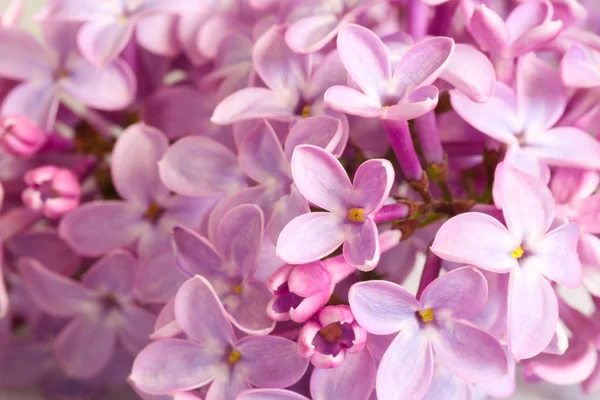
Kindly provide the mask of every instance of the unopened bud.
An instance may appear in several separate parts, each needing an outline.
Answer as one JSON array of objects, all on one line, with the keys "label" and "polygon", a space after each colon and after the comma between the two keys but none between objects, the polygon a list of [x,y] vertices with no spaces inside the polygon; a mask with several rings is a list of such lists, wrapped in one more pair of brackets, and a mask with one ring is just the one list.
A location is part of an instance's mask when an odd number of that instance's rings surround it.
[{"label": "unopened bud", "polygon": [[50,166],[44,166],[32,170],[25,174],[25,181],[28,186],[22,193],[22,199],[24,204],[32,210],[41,211],[44,216],[48,218],[58,218],[74,209],[79,205],[81,194],[81,189],[79,181],[76,175],[71,170]]},{"label": "unopened bud", "polygon": [[39,127],[34,123],[25,117],[16,115],[18,116],[7,116],[0,118],[0,142],[7,151],[15,156],[26,157],[30,156],[38,152],[47,141],[47,137],[46,132]]}]

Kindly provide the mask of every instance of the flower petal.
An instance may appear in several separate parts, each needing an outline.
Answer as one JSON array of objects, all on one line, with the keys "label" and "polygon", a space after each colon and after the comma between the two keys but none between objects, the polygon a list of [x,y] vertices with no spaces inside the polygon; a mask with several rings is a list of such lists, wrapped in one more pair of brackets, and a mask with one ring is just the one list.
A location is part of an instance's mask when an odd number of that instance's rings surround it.
[{"label": "flower petal", "polygon": [[329,211],[346,213],[347,202],[350,198],[352,187],[350,181],[346,172],[338,160],[332,155],[326,151],[318,147],[310,145],[297,146],[292,156],[291,165],[292,175],[295,183],[301,194],[310,202],[324,209]]},{"label": "flower petal", "polygon": [[337,85],[328,89],[324,95],[324,100],[328,107],[334,110],[346,113],[352,115],[360,116],[366,118],[378,118],[382,113],[382,104],[377,100],[369,97],[357,90],[349,87]]},{"label": "flower petal", "polygon": [[346,238],[343,228],[343,224],[339,216],[326,212],[311,212],[311,213],[300,215],[287,224],[277,239],[276,255],[287,263],[296,264],[301,264],[319,260],[332,252],[341,245]]},{"label": "flower petal", "polygon": [[25,116],[42,128],[49,130],[53,128],[55,122],[59,104],[59,90],[53,82],[41,80],[22,83],[11,90],[7,95],[2,103],[0,114],[5,115],[21,115]]},{"label": "flower petal", "polygon": [[511,353],[516,360],[530,358],[542,352],[551,341],[554,335],[558,321],[558,309],[556,297],[554,291],[546,279],[536,270],[523,268],[525,269],[516,269],[511,272],[509,287],[508,307],[508,345]]},{"label": "flower petal", "polygon": [[128,295],[132,292],[138,265],[136,258],[128,252],[124,250],[117,250],[107,254],[99,260],[88,270],[83,275],[81,281],[87,287],[99,291],[108,292],[119,295]]},{"label": "flower petal", "polygon": [[518,247],[519,243],[498,220],[487,214],[475,212],[470,212],[455,216],[444,223],[437,233],[431,247],[432,252],[444,260],[471,265],[494,272],[504,273],[518,267],[518,261],[511,257],[511,253]]},{"label": "flower petal", "polygon": [[101,19],[85,23],[79,31],[77,38],[79,49],[86,59],[98,66],[103,66],[116,59],[121,52],[126,46],[134,32],[134,24],[131,22],[122,23],[115,20]]},{"label": "flower petal", "polygon": [[366,218],[364,222],[357,226],[352,226],[351,229],[347,229],[346,236],[346,240],[343,246],[343,254],[346,261],[351,265],[362,271],[369,271],[375,268],[379,261],[380,257],[380,252],[378,236],[378,231],[376,223],[372,219]]},{"label": "flower petal", "polygon": [[423,291],[420,298],[420,302],[425,310],[429,308],[435,309],[452,310],[452,319],[468,319],[480,313],[485,306],[487,299],[488,289],[486,280],[482,274],[476,269],[469,267],[465,267],[456,269],[445,274],[431,282]]},{"label": "flower petal", "polygon": [[308,360],[301,357],[297,354],[297,343],[283,337],[271,336],[251,336],[241,339],[235,346],[242,355],[239,361],[239,368],[245,371],[248,382],[257,387],[282,388],[290,386],[297,382],[304,374],[308,366]]},{"label": "flower petal", "polygon": [[254,389],[242,392],[237,396],[236,400],[308,400],[307,398],[301,395],[296,393],[289,390],[279,389]]},{"label": "flower petal", "polygon": [[287,98],[276,92],[270,89],[257,87],[248,87],[235,92],[224,99],[216,106],[212,115],[211,120],[214,124],[223,125],[228,125],[239,121],[262,118],[288,121],[293,119],[294,115],[293,111],[298,99],[292,95]]},{"label": "flower petal", "polygon": [[312,116],[297,122],[291,129],[285,140],[284,148],[286,159],[291,159],[294,150],[298,145],[308,144],[320,147],[331,153],[336,157],[340,157],[342,152],[346,145],[348,138],[348,132],[343,129],[343,124],[339,119],[327,116]]},{"label": "flower petal", "polygon": [[195,275],[200,275],[209,279],[215,276],[222,275],[224,272],[221,257],[209,241],[191,230],[181,227],[176,227],[173,229],[172,240],[176,258],[177,266],[186,276],[191,277]]},{"label": "flower petal", "polygon": [[445,80],[471,99],[476,102],[485,102],[493,95],[496,82],[496,74],[492,63],[484,54],[471,45],[463,44],[456,44],[453,54],[441,75],[440,79]]},{"label": "flower petal", "polygon": [[172,248],[166,250],[154,256],[147,260],[142,261],[136,278],[135,291],[139,299],[144,303],[165,304],[174,297],[178,289],[184,282],[186,278],[176,266],[176,263]]},{"label": "flower petal", "polygon": [[382,206],[386,200],[393,184],[395,175],[393,167],[391,163],[384,159],[371,159],[361,164],[355,174],[353,182],[352,195],[352,199],[353,205],[364,207],[366,214],[371,214],[377,212]]},{"label": "flower petal", "polygon": [[11,57],[4,57],[0,62],[0,76],[16,80],[29,80],[36,76],[50,76],[51,72],[51,67],[48,61],[48,57],[44,49],[34,37],[23,29],[3,27],[0,33],[0,52],[3,54],[11,54]]},{"label": "flower petal", "polygon": [[599,170],[600,168],[600,143],[597,139],[580,129],[571,127],[558,127],[546,131],[529,140],[527,147],[525,147],[526,152],[534,155],[539,159],[551,165]]},{"label": "flower petal", "polygon": [[138,354],[144,347],[150,343],[150,336],[153,331],[156,316],[150,312],[136,305],[128,305],[122,309],[122,314],[125,321],[124,326],[118,331],[118,336],[122,345],[134,356]]},{"label": "flower petal", "polygon": [[400,100],[399,103],[383,110],[382,118],[392,120],[403,120],[403,121],[417,118],[433,110],[436,106],[438,102],[438,89],[433,86],[423,86],[410,93],[407,97]]},{"label": "flower petal", "polygon": [[479,383],[491,382],[502,377],[508,373],[508,360],[504,349],[498,340],[488,333],[467,323],[454,320],[438,329],[438,334],[432,337],[434,352],[442,364],[454,374],[470,382]]},{"label": "flower petal", "polygon": [[567,86],[578,88],[588,88],[600,86],[600,52],[579,45],[573,45],[564,56],[561,63],[561,75],[563,83]]},{"label": "flower petal", "polygon": [[271,291],[267,288],[265,282],[255,281],[253,280],[242,284],[241,295],[236,298],[236,305],[229,298],[227,304],[227,312],[230,314],[232,323],[240,330],[251,335],[265,335],[270,333],[275,327],[275,322],[267,316],[267,307],[273,296]]},{"label": "flower petal", "polygon": [[418,301],[403,287],[388,281],[369,281],[354,284],[350,289],[348,296],[350,307],[357,322],[370,333],[378,335],[385,335],[404,330],[417,329],[418,325],[415,314],[421,307]]},{"label": "flower petal", "polygon": [[378,400],[409,400],[422,398],[427,391],[432,380],[434,366],[431,346],[425,336],[420,334],[419,330],[414,328],[401,331],[392,342],[383,356],[378,370],[376,382],[377,396]]},{"label": "flower petal", "polygon": [[325,46],[328,42],[334,38],[340,26],[340,22],[334,14],[324,13],[300,19],[288,27],[285,36],[286,42],[293,51],[306,54],[318,51]]},{"label": "flower petal", "polygon": [[281,145],[271,125],[265,120],[261,120],[255,129],[250,133],[246,137],[239,148],[238,155],[239,162],[241,167],[248,176],[254,180],[267,186],[272,185],[274,180],[278,182],[285,182],[289,179],[288,162],[286,158]]}]

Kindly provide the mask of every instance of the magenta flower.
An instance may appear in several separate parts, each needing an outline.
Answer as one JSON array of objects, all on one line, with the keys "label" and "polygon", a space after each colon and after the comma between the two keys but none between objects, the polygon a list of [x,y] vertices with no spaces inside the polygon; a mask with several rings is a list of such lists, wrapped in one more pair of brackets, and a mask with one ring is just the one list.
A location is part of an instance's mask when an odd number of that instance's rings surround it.
[{"label": "magenta flower", "polygon": [[567,104],[567,92],[560,79],[559,72],[532,54],[520,57],[517,67],[516,93],[510,88],[498,82],[493,96],[487,103],[476,103],[455,90],[451,92],[451,100],[453,108],[462,118],[475,128],[496,140],[508,145],[507,161],[526,171],[544,178],[548,173],[546,165],[565,166],[581,168],[600,169],[600,144],[595,138],[576,128],[566,126],[554,127],[564,112]]},{"label": "magenta flower", "polygon": [[168,142],[165,136],[159,131],[143,124],[136,124],[128,128],[119,138],[112,154],[112,176],[115,187],[123,201],[109,200],[100,200],[87,203],[67,215],[62,219],[59,229],[61,236],[79,253],[90,256],[99,256],[110,250],[135,244],[138,252],[142,257],[149,256],[168,246],[171,229],[177,225],[198,227],[207,206],[211,205],[210,200],[171,195],[169,191],[160,180],[158,172],[158,162],[168,148]]},{"label": "magenta flower", "polygon": [[358,25],[350,24],[340,31],[337,41],[340,57],[348,73],[360,90],[346,86],[332,86],[325,94],[325,103],[331,108],[338,111],[367,118],[379,118],[393,120],[408,120],[421,116],[430,111],[437,105],[438,89],[431,84],[442,73],[454,50],[454,41],[449,38],[431,38],[417,44],[410,49],[397,64],[392,75],[391,64],[386,47],[379,37],[368,29]]},{"label": "magenta flower", "polygon": [[49,29],[46,39],[50,48],[45,48],[26,32],[15,28],[1,28],[0,33],[0,45],[6,53],[12,54],[9,60],[5,58],[0,64],[0,76],[24,82],[14,88],[3,101],[1,115],[24,115],[43,129],[49,129],[53,127],[61,95],[68,95],[89,107],[107,110],[120,110],[129,105],[135,96],[136,82],[130,67],[123,61],[117,60],[101,68],[92,65],[80,56],[67,41],[53,40],[53,35],[65,34],[55,28]]},{"label": "magenta flower", "polygon": [[134,356],[149,342],[155,316],[137,305],[133,290],[137,264],[137,260],[127,252],[115,251],[102,258],[83,275],[81,282],[77,282],[51,271],[32,259],[25,259],[20,265],[20,273],[29,294],[37,306],[45,312],[55,317],[72,319],[61,331],[55,342],[54,349],[58,362],[69,375],[84,378],[90,378],[101,372],[109,363],[118,343]]},{"label": "magenta flower", "polygon": [[377,374],[377,395],[380,400],[422,398],[428,390],[433,376],[434,358],[454,374],[472,382],[490,382],[508,373],[508,362],[503,347],[494,337],[464,320],[477,314],[483,309],[487,296],[487,285],[484,277],[476,269],[465,267],[450,272],[438,278],[426,287],[419,300],[399,285],[384,281],[361,282],[352,286],[349,293],[350,306],[358,323],[371,334],[384,335],[399,332],[383,356]]},{"label": "magenta flower", "polygon": [[73,210],[79,205],[81,194],[81,189],[78,177],[70,170],[53,166],[47,165],[29,171],[25,176],[25,181],[28,186],[22,193],[22,199],[24,204],[31,209],[41,212],[46,218],[56,219]]},{"label": "magenta flower", "polygon": [[42,129],[25,117],[20,115],[11,115],[0,118],[0,142],[8,152],[15,156],[28,157],[38,152],[44,145],[48,138],[47,134]]},{"label": "magenta flower", "polygon": [[307,263],[321,259],[332,252],[343,243],[343,254],[347,262],[362,270],[372,270],[378,263],[380,254],[377,225],[372,218],[383,205],[391,189],[394,178],[393,167],[389,161],[381,159],[370,160],[362,164],[356,172],[352,184],[340,163],[334,156],[318,147],[309,145],[303,145],[296,148],[292,157],[291,165],[294,182],[300,192],[310,203],[330,212],[315,212],[301,215],[292,220],[282,231],[277,242],[277,255],[286,262],[292,264]]},{"label": "magenta flower", "polygon": [[209,282],[198,275],[183,284],[175,298],[175,315],[188,339],[168,339],[156,341],[145,348],[136,358],[130,378],[139,389],[150,394],[165,394],[198,388],[210,384],[206,400],[234,400],[238,393],[253,386],[258,387],[281,388],[290,386],[299,380],[306,370],[308,361],[297,355],[296,343],[284,338],[275,336],[248,336],[241,339],[237,339],[224,309]]},{"label": "magenta flower", "polygon": [[313,320],[307,321],[300,331],[298,339],[298,351],[301,356],[308,358],[315,367],[325,369],[338,367],[344,362],[347,353],[353,354],[361,352],[366,344],[367,332],[357,324],[349,307],[344,305],[338,306],[328,306],[320,310]]},{"label": "magenta flower", "polygon": [[561,63],[561,76],[564,84],[569,87],[580,88],[591,88],[600,86],[600,51],[589,48],[585,46],[575,45],[570,48],[564,56]]},{"label": "magenta flower", "polygon": [[169,19],[161,18],[152,18],[153,27],[140,25],[143,18],[158,12],[168,12],[175,13],[192,12],[199,9],[199,5],[183,0],[144,0],[140,1],[128,0],[113,0],[105,1],[83,0],[53,0],[40,15],[40,19],[51,22],[84,22],[77,35],[77,40],[81,53],[94,64],[99,66],[104,65],[116,59],[132,37],[137,26],[137,39],[139,43],[153,49],[152,41],[159,41],[169,31],[170,25]]},{"label": "magenta flower", "polygon": [[258,265],[258,256],[263,236],[263,214],[256,205],[241,205],[228,212],[220,222],[215,242],[211,244],[207,239],[187,229],[176,227],[173,232],[173,242],[178,267],[189,277],[200,275],[210,282],[223,304],[228,316],[237,328],[251,334],[267,334],[274,329],[275,324],[267,315],[267,305],[271,299],[271,293],[264,282],[253,279]]},{"label": "magenta flower", "polygon": [[439,230],[431,247],[432,251],[441,258],[449,261],[470,264],[489,271],[511,274],[508,298],[508,347],[516,360],[532,357],[540,353],[552,340],[558,319],[558,310],[554,291],[546,278],[571,287],[577,287],[581,282],[581,268],[576,249],[579,233],[577,224],[562,225],[550,230],[554,217],[554,200],[549,190],[540,180],[509,165],[500,165],[496,172],[494,195],[496,203],[501,206],[507,227],[494,218],[486,214],[470,212],[451,218]]}]

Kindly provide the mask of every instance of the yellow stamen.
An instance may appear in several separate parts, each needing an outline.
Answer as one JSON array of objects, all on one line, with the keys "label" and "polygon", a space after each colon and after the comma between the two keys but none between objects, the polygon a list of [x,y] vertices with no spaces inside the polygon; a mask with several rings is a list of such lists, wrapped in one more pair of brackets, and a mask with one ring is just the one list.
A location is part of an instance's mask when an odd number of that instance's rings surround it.
[{"label": "yellow stamen", "polygon": [[232,364],[234,364],[238,362],[241,358],[241,353],[238,351],[234,349],[235,350],[232,350],[228,357],[229,362]]},{"label": "yellow stamen", "polygon": [[434,313],[433,309],[429,308],[430,309],[423,310],[418,312],[423,322],[430,322],[434,320]]},{"label": "yellow stamen", "polygon": [[121,16],[118,18],[118,22],[123,24],[127,22],[128,20],[129,19],[125,16]]},{"label": "yellow stamen", "polygon": [[364,221],[364,212],[365,212],[364,208],[351,208],[348,212],[348,218],[350,221],[363,223]]},{"label": "yellow stamen", "polygon": [[57,79],[63,79],[69,77],[69,72],[65,70],[60,70],[57,74]]},{"label": "yellow stamen", "polygon": [[305,105],[302,109],[301,114],[303,118],[308,118],[310,114],[311,109],[311,105]]},{"label": "yellow stamen", "polygon": [[319,334],[329,343],[334,343],[343,335],[343,331],[340,326],[336,323],[332,323],[320,329]]},{"label": "yellow stamen", "polygon": [[152,203],[147,210],[145,214],[145,217],[152,222],[156,222],[159,216],[162,211],[161,207],[155,203]]},{"label": "yellow stamen", "polygon": [[518,259],[522,257],[524,253],[524,251],[520,246],[514,250],[511,254],[511,255],[514,259]]},{"label": "yellow stamen", "polygon": [[242,290],[242,286],[241,285],[237,285],[239,286],[236,286],[234,290],[236,294],[241,294]]}]

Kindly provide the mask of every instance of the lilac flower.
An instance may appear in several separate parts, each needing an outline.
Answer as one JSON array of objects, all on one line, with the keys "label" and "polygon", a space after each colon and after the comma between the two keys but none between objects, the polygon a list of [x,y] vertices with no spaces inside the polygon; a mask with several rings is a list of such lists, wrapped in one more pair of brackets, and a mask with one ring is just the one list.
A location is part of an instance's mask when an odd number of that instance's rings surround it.
[{"label": "lilac flower", "polygon": [[370,160],[362,164],[356,172],[353,185],[337,159],[329,153],[315,146],[303,145],[295,148],[291,164],[294,182],[302,195],[311,203],[330,212],[317,212],[305,214],[295,218],[282,231],[277,242],[277,255],[285,261],[292,264],[308,263],[324,257],[344,243],[343,254],[347,262],[362,270],[371,270],[377,265],[380,255],[377,226],[373,219],[374,215],[383,205],[391,189],[394,177],[393,166],[386,160]]},{"label": "lilac flower", "polygon": [[193,227],[198,227],[207,205],[212,204],[204,199],[197,199],[171,195],[159,178],[157,163],[166,151],[168,146],[167,138],[159,131],[143,124],[137,124],[128,128],[119,138],[112,153],[112,176],[115,187],[123,201],[100,200],[87,203],[67,215],[62,219],[59,229],[61,236],[79,253],[90,256],[97,256],[117,248],[135,244],[138,252],[143,258],[168,246],[170,233],[173,226],[182,224]]},{"label": "lilac flower", "polygon": [[487,295],[487,286],[484,277],[473,268],[465,267],[450,272],[435,280],[425,288],[419,300],[399,285],[384,281],[357,282],[349,291],[350,306],[358,323],[371,334],[384,335],[399,332],[383,356],[377,374],[376,393],[380,400],[421,398],[427,393],[433,376],[434,358],[455,375],[472,382],[490,382],[508,373],[508,362],[503,348],[495,338],[464,320],[473,316],[483,309]]},{"label": "lilac flower", "polygon": [[1,115],[24,115],[43,129],[50,129],[54,123],[61,95],[70,96],[89,107],[107,110],[120,110],[130,104],[136,92],[136,80],[129,66],[121,60],[116,60],[102,68],[95,67],[80,56],[67,41],[54,40],[52,34],[59,35],[64,32],[49,30],[46,37],[49,48],[45,48],[27,33],[15,28],[0,28],[0,46],[4,52],[12,54],[11,59],[5,58],[0,64],[0,76],[24,82],[14,88],[3,101]]},{"label": "lilac flower", "polygon": [[511,274],[508,298],[508,345],[512,354],[517,360],[532,357],[540,353],[550,342],[555,332],[558,319],[558,312],[555,293],[546,278],[571,287],[577,287],[581,282],[581,268],[576,249],[579,232],[576,224],[562,225],[550,230],[553,221],[555,204],[549,189],[538,179],[508,165],[500,165],[496,172],[494,198],[501,207],[507,227],[494,218],[486,214],[470,212],[451,218],[439,230],[431,247],[432,251],[442,259],[476,266],[494,272]]},{"label": "lilac flower", "polygon": [[184,0],[144,0],[140,1],[126,0],[112,0],[99,2],[92,0],[52,0],[40,15],[40,19],[52,22],[85,22],[77,34],[77,39],[80,50],[85,57],[96,65],[101,66],[113,61],[125,47],[134,33],[136,25],[138,29],[137,37],[138,43],[145,44],[152,49],[152,41],[159,41],[169,30],[169,18],[152,18],[153,28],[140,24],[144,17],[159,12],[184,13],[197,10],[200,6]]},{"label": "lilac flower", "polygon": [[596,50],[580,45],[575,45],[570,48],[564,56],[561,63],[561,76],[564,84],[569,87],[580,88],[590,88],[600,86],[600,52]]},{"label": "lilac flower", "polygon": [[337,42],[340,57],[348,73],[360,90],[346,86],[332,86],[325,94],[325,101],[328,106],[335,110],[368,118],[379,118],[393,120],[409,120],[420,116],[432,110],[437,105],[438,89],[431,85],[442,72],[454,49],[454,41],[449,38],[432,38],[419,43],[410,49],[397,64],[392,75],[389,56],[384,44],[375,34],[362,26],[350,24],[341,30]]},{"label": "lilac flower", "polygon": [[200,275],[210,282],[223,304],[228,316],[237,328],[251,334],[268,334],[275,326],[274,322],[267,317],[266,308],[272,296],[265,283],[254,279],[263,235],[263,214],[256,205],[241,205],[231,210],[222,218],[214,244],[191,231],[177,226],[173,232],[173,242],[178,267],[189,277]]},{"label": "lilac flower", "polygon": [[476,103],[457,91],[451,91],[451,101],[454,110],[471,125],[492,138],[508,145],[507,161],[526,171],[544,178],[548,176],[546,164],[551,165],[596,169],[600,169],[600,143],[588,134],[576,128],[566,126],[554,127],[565,110],[567,102],[567,94],[557,71],[534,55],[527,55],[519,58],[516,81],[516,93],[510,88],[502,84],[497,84],[494,95],[487,103]]},{"label": "lilac flower", "polygon": [[79,205],[81,194],[81,190],[78,178],[72,171],[54,166],[44,166],[30,170],[25,176],[25,182],[29,185],[22,195],[23,203],[33,210],[39,211],[48,218],[56,219],[73,210]]},{"label": "lilac flower", "polygon": [[342,305],[338,306],[328,306],[320,310],[313,320],[307,321],[300,331],[298,340],[299,354],[304,357],[309,358],[312,364],[318,368],[333,368],[338,367],[344,362],[347,353],[358,353],[362,351],[366,343],[367,334],[356,322],[348,306]]},{"label": "lilac flower", "polygon": [[20,270],[25,286],[36,305],[52,316],[71,319],[56,339],[54,347],[57,359],[66,372],[72,376],[87,378],[95,376],[107,366],[114,353],[117,341],[134,356],[149,340],[149,336],[155,319],[154,315],[136,304],[133,291],[137,262],[129,253],[122,251],[115,251],[102,258],[83,275],[81,284],[49,270],[32,259],[25,259],[20,265]]},{"label": "lilac flower", "polygon": [[39,151],[48,139],[46,133],[35,124],[25,117],[18,115],[13,116],[7,116],[0,118],[0,142],[8,152],[16,156],[27,157],[32,155]]},{"label": "lilac flower", "polygon": [[188,339],[168,339],[156,341],[148,346],[139,354],[134,362],[131,379],[139,389],[150,394],[163,394],[192,389],[211,384],[205,399],[210,400],[233,400],[238,393],[253,386],[260,387],[281,388],[290,386],[299,380],[306,370],[307,361],[296,354],[296,344],[288,339],[275,336],[250,336],[240,339],[236,338],[233,329],[215,292],[208,281],[198,275],[186,282],[180,289],[175,299],[175,314]]}]

